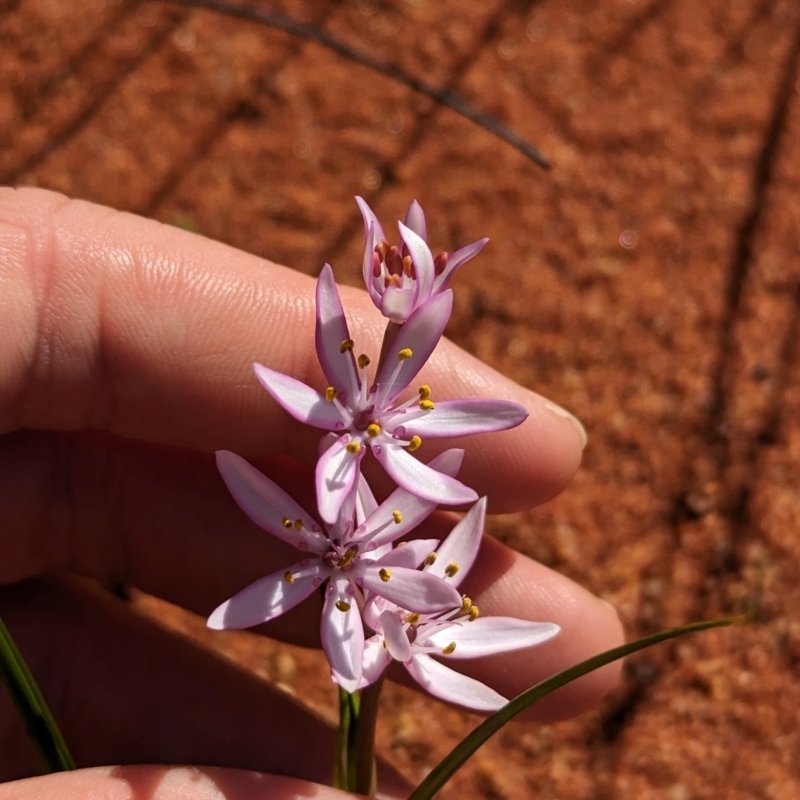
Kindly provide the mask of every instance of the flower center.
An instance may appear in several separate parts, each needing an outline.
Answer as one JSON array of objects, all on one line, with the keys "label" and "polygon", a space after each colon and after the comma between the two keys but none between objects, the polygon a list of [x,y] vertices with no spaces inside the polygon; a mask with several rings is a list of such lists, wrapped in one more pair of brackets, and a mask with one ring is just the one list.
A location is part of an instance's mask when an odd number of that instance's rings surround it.
[{"label": "flower center", "polygon": [[335,547],[322,556],[322,561],[325,566],[329,568],[338,568],[345,572],[350,570],[354,567],[359,550],[359,545],[352,545],[346,549],[339,547]]}]

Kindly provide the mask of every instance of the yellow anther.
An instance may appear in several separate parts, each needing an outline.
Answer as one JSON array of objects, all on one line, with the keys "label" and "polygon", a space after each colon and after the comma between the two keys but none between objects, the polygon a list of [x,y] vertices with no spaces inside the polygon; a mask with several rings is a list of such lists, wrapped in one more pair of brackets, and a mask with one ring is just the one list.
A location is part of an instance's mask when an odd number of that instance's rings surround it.
[{"label": "yellow anther", "polygon": [[348,602],[341,600],[337,600],[335,603],[335,607],[342,612],[346,612],[350,610],[351,606]]},{"label": "yellow anther", "polygon": [[381,426],[377,423],[370,423],[367,427],[366,431],[368,435],[372,438],[377,437],[381,432]]},{"label": "yellow anther", "polygon": [[414,612],[407,615],[406,622],[411,625],[415,625],[419,622],[420,616],[418,613]]},{"label": "yellow anther", "polygon": [[429,566],[436,562],[436,558],[437,560],[437,555],[435,552],[431,552],[424,560],[424,564]]},{"label": "yellow anther", "polygon": [[412,452],[416,450],[421,446],[422,442],[421,437],[417,435],[413,435],[409,443],[408,448],[409,451]]},{"label": "yellow anther", "polygon": [[464,596],[462,601],[462,605],[460,611],[461,614],[467,614],[473,606],[472,600],[468,596]]},{"label": "yellow anther", "polygon": [[298,518],[298,519],[294,521],[293,526],[296,531],[301,531],[304,525],[303,520]]},{"label": "yellow anther", "polygon": [[354,341],[351,339],[346,339],[341,342],[339,350],[340,349],[341,354],[347,351],[351,351],[354,346]]},{"label": "yellow anther", "polygon": [[346,552],[344,556],[338,560],[336,564],[338,568],[343,568],[349,565],[351,561],[355,558],[356,554],[356,549],[351,549]]},{"label": "yellow anther", "polygon": [[351,454],[354,455],[360,452],[361,448],[360,442],[356,440],[352,440],[346,444],[346,451]]},{"label": "yellow anther", "polygon": [[403,518],[402,514],[400,510],[396,510],[392,512],[392,515],[393,519],[396,524],[400,524],[402,522]]},{"label": "yellow anther", "polygon": [[429,411],[435,408],[434,402],[428,399],[424,399],[419,402],[419,407],[423,410]]},{"label": "yellow anther", "polygon": [[442,651],[442,654],[446,655],[450,655],[451,654],[455,651],[456,647],[456,643],[455,642],[451,642],[450,644],[445,647]]},{"label": "yellow anther", "polygon": [[425,400],[429,398],[431,394],[431,389],[429,385],[422,385],[419,389],[420,400]]},{"label": "yellow anther", "polygon": [[391,573],[389,569],[385,568],[381,568],[379,571],[379,575],[380,579],[384,582],[388,582],[391,577]]},{"label": "yellow anther", "polygon": [[296,581],[294,577],[290,571],[286,571],[283,577],[284,581],[288,583],[288,584],[292,584]]},{"label": "yellow anther", "polygon": [[288,518],[284,518],[283,517],[282,522],[283,527],[287,528],[291,528],[293,525],[293,521]]},{"label": "yellow anther", "polygon": [[337,394],[337,390],[332,386],[328,386],[325,391],[325,397],[326,401],[331,402],[336,398]]},{"label": "yellow anther", "polygon": [[469,621],[473,621],[478,618],[480,612],[477,606],[473,605],[469,611]]},{"label": "yellow anther", "polygon": [[413,351],[409,348],[402,348],[398,353],[398,359],[402,361],[408,359],[413,355]]},{"label": "yellow anther", "polygon": [[455,562],[451,562],[453,563],[448,564],[445,569],[445,573],[447,576],[452,578],[456,575],[460,568],[459,564]]},{"label": "yellow anther", "polygon": [[369,357],[365,354],[360,354],[357,359],[358,368],[362,369],[366,368],[370,363]]}]

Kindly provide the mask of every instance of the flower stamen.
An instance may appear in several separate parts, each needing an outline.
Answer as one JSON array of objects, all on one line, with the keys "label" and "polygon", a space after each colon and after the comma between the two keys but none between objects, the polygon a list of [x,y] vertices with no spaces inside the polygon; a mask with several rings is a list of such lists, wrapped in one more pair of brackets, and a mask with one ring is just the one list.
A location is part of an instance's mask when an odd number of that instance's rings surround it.
[{"label": "flower stamen", "polygon": [[384,583],[389,581],[392,575],[390,570],[386,568],[381,568],[378,573],[380,578]]},{"label": "flower stamen", "polygon": [[362,448],[361,443],[357,440],[353,440],[348,442],[345,448],[347,452],[353,455],[358,454]]},{"label": "flower stamen", "polygon": [[422,443],[422,438],[418,435],[413,435],[407,447],[408,447],[409,452],[413,452],[418,449]]},{"label": "flower stamen", "polygon": [[403,520],[403,518],[402,514],[400,510],[396,510],[392,512],[392,517],[394,521],[396,524],[400,524]]},{"label": "flower stamen", "polygon": [[295,581],[295,579],[291,572],[292,571],[286,571],[284,574],[283,578],[285,582],[289,584],[293,584]]},{"label": "flower stamen", "polygon": [[352,547],[347,550],[345,554],[336,562],[336,566],[343,569],[345,568],[353,561],[357,554],[357,547]]},{"label": "flower stamen", "polygon": [[341,342],[340,347],[339,346],[340,353],[344,353],[348,351],[352,351],[355,342],[351,339],[346,339]]},{"label": "flower stamen", "polygon": [[351,606],[349,603],[343,600],[337,600],[335,603],[335,607],[342,612],[346,612],[350,610]]},{"label": "flower stamen", "polygon": [[455,576],[460,569],[460,565],[456,562],[451,562],[453,563],[448,564],[444,571],[447,576],[451,578]]},{"label": "flower stamen", "polygon": [[440,651],[445,655],[449,655],[454,652],[456,648],[456,642],[452,642]]},{"label": "flower stamen", "polygon": [[374,438],[381,434],[381,428],[379,424],[374,422],[367,425],[366,431],[369,437]]}]

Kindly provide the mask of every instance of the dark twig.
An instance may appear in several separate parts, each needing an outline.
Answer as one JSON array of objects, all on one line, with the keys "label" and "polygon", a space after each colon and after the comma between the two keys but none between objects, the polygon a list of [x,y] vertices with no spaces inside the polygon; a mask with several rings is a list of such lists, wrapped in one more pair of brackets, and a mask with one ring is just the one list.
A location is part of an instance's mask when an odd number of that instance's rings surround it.
[{"label": "dark twig", "polygon": [[543,155],[511,129],[490,115],[479,111],[450,91],[432,86],[394,66],[376,59],[345,44],[318,27],[296,21],[278,12],[260,10],[247,6],[226,3],[222,0],[169,0],[174,3],[195,8],[202,8],[230,16],[244,19],[278,29],[290,34],[319,44],[354,62],[366,67],[408,87],[417,92],[447,107],[508,143],[527,158],[545,169],[549,169],[551,165]]}]

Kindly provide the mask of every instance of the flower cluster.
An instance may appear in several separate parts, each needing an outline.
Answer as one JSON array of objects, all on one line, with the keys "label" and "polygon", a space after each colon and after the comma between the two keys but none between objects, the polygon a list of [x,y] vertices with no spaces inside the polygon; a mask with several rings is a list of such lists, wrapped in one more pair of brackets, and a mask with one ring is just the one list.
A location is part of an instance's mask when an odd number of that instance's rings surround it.
[{"label": "flower cluster", "polygon": [[[502,617],[480,617],[478,607],[457,589],[478,555],[487,502],[457,478],[464,451],[451,448],[426,465],[413,454],[427,438],[455,437],[514,428],[528,415],[520,405],[502,400],[435,400],[431,385],[408,389],[438,344],[452,311],[452,291],[447,287],[455,269],[483,249],[486,239],[434,258],[426,242],[425,216],[415,200],[399,227],[400,245],[390,245],[374,213],[361,198],[356,198],[365,224],[364,279],[371,299],[388,321],[374,382],[368,382],[369,356],[356,352],[330,265],[325,265],[317,282],[315,344],[328,385],[323,392],[260,364],[254,364],[256,378],[272,397],[295,419],[324,431],[315,472],[317,515],[308,513],[278,486],[233,452],[218,452],[217,467],[236,502],[257,525],[300,550],[300,560],[253,583],[217,608],[207,622],[214,629],[238,629],[258,625],[282,614],[318,590],[324,597],[320,636],[335,682],[350,693],[375,682],[393,659],[400,662],[422,686],[443,699],[483,712],[497,709],[507,701],[493,689],[444,665],[445,660],[477,657],[533,646],[555,636],[559,626]],[[478,500],[444,540],[405,538],[441,504],[456,505]],[[360,467],[369,451],[398,487],[385,501],[378,503]]]}]

